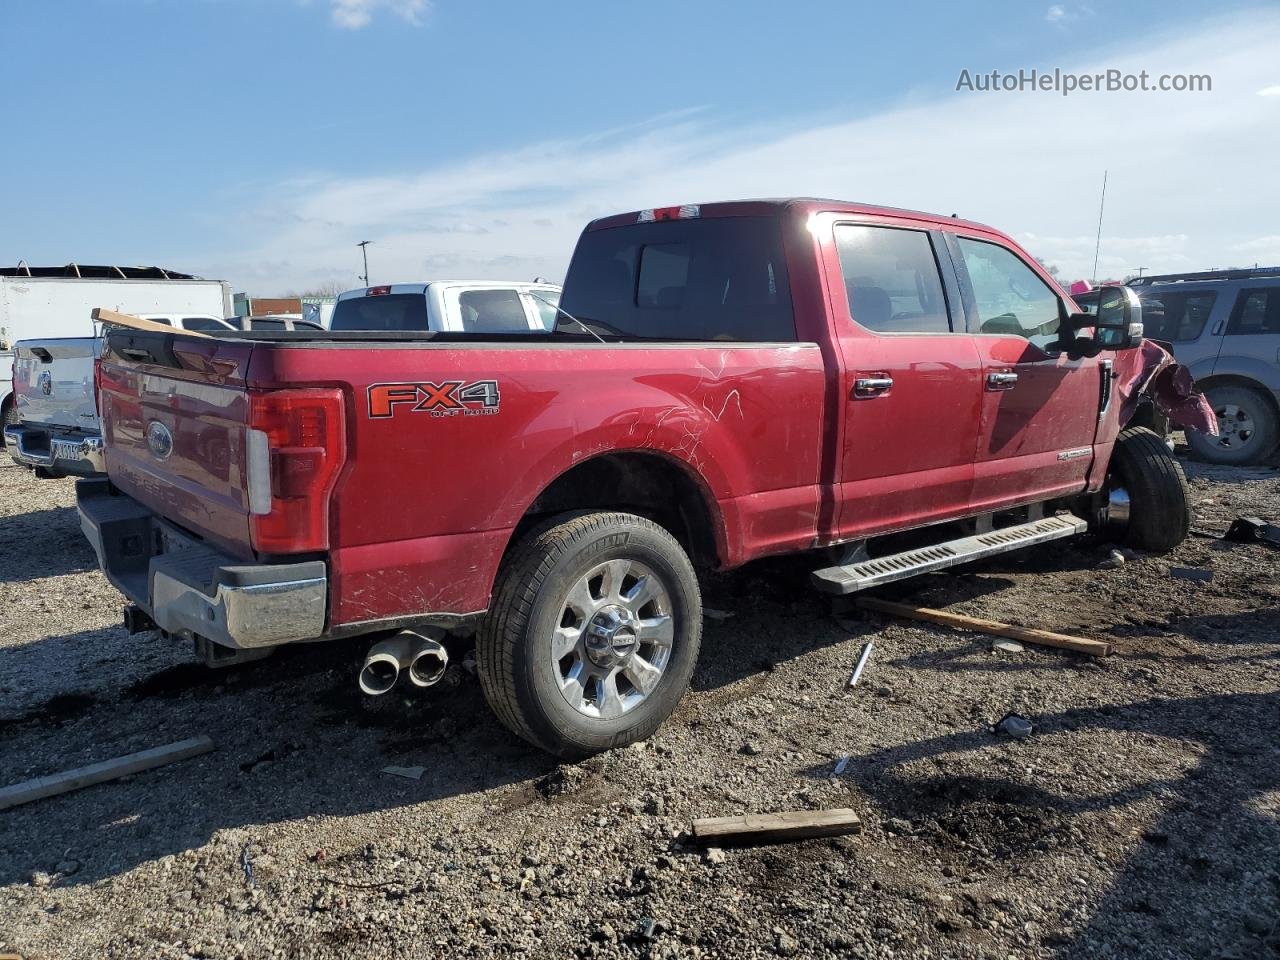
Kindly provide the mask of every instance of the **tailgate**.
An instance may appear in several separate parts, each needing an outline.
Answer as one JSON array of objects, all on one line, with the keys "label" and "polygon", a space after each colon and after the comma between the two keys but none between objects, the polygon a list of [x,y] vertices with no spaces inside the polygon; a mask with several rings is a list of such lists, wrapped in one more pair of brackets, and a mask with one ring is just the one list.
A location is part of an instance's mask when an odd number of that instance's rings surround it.
[{"label": "tailgate", "polygon": [[20,341],[15,345],[13,390],[15,395],[15,410],[23,422],[34,425],[58,427],[74,430],[94,430],[97,418],[93,393],[93,365],[100,342],[95,337]]},{"label": "tailgate", "polygon": [[245,448],[248,407],[245,378],[254,344],[169,333],[112,331],[106,339],[101,368],[100,396],[107,471],[114,486],[165,518],[213,542],[235,557],[251,558]]}]

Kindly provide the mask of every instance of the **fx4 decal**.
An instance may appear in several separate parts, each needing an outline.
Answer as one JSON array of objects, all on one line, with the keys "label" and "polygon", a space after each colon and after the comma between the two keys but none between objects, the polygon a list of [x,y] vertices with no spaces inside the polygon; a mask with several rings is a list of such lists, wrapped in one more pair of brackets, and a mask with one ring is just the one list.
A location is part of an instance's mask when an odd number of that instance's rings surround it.
[{"label": "fx4 decal", "polygon": [[374,418],[388,418],[393,416],[398,405],[408,405],[411,412],[428,412],[432,417],[495,415],[500,411],[500,393],[496,379],[470,382],[458,381],[371,384],[368,389],[369,417]]}]

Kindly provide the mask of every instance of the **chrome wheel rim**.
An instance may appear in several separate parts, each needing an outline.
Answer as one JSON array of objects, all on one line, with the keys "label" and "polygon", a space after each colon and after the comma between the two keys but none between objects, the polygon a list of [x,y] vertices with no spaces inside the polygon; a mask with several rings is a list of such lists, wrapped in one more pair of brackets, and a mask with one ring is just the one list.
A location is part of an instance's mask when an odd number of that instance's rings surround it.
[{"label": "chrome wheel rim", "polygon": [[1236,404],[1226,404],[1215,410],[1219,428],[1219,435],[1216,439],[1219,446],[1230,449],[1239,449],[1245,446],[1252,440],[1256,428],[1253,416],[1248,410]]},{"label": "chrome wheel rim", "polygon": [[674,623],[669,592],[653,570],[638,561],[616,558],[594,566],[574,584],[565,597],[551,641],[552,666],[564,700],[579,713],[595,719],[611,720],[635,709],[658,689],[670,660],[674,639]]}]

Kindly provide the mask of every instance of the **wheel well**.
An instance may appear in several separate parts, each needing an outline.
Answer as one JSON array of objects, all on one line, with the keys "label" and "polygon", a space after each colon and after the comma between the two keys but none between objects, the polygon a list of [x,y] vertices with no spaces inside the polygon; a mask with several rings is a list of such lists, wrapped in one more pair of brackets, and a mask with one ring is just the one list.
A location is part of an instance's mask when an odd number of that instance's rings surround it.
[{"label": "wheel well", "polygon": [[1227,374],[1210,376],[1196,381],[1195,388],[1202,393],[1215,387],[1231,386],[1247,389],[1260,395],[1270,408],[1275,417],[1280,421],[1280,405],[1273,391],[1259,381],[1244,376]]},{"label": "wheel well", "polygon": [[598,456],[577,465],[559,476],[532,503],[516,528],[510,543],[517,544],[526,529],[549,516],[574,510],[616,510],[644,516],[664,527],[680,542],[696,565],[715,566],[719,557],[714,516],[707,497],[697,481],[682,468],[661,455],[645,453],[617,453]]}]

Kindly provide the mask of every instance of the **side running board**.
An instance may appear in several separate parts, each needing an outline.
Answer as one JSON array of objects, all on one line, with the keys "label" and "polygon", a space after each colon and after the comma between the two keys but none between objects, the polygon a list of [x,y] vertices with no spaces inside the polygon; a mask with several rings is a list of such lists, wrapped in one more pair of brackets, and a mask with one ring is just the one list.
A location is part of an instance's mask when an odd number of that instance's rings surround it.
[{"label": "side running board", "polygon": [[984,533],[978,534],[910,551],[818,570],[811,575],[814,586],[823,592],[842,595],[1021,548],[1082,533],[1088,527],[1085,520],[1070,514],[1062,514]]}]

